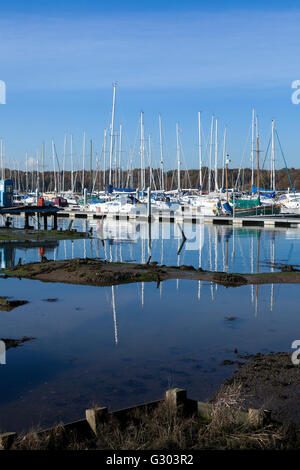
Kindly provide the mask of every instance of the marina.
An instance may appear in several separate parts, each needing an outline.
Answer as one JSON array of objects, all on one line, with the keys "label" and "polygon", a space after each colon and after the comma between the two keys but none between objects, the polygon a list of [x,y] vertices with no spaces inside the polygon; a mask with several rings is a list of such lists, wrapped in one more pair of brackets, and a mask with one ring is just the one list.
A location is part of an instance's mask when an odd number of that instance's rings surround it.
[{"label": "marina", "polygon": [[[298,74],[300,6],[291,7],[290,2],[206,2],[202,0],[145,2],[58,1],[3,3],[0,21],[1,56],[0,102],[0,450],[101,450],[109,456],[103,464],[175,464],[173,453],[182,457],[204,450],[300,449],[300,315],[300,201],[299,126],[300,82]],[[135,452],[151,451],[157,460],[135,457]],[[119,451],[131,452],[128,460],[116,457]]]}]

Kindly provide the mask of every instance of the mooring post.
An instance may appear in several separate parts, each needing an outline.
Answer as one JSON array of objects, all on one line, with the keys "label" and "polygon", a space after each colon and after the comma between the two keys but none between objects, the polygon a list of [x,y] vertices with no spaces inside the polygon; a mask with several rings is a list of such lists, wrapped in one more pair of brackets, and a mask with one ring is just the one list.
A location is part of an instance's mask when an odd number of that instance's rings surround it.
[{"label": "mooring post", "polygon": [[175,408],[176,409],[177,409],[185,405],[186,405],[187,399],[187,393],[185,389],[175,388],[174,389],[170,389],[166,391],[165,397],[165,401],[170,404],[170,406]]},{"label": "mooring post", "polygon": [[57,230],[57,213],[56,213],[54,214],[53,215],[53,230]]},{"label": "mooring post", "polygon": [[29,213],[25,212],[25,223],[24,227],[26,229],[24,230],[29,229]]},{"label": "mooring post", "polygon": [[17,437],[17,434],[14,432],[10,432],[6,433],[0,434],[0,450],[9,450],[9,448],[10,448]]},{"label": "mooring post", "polygon": [[99,430],[99,425],[105,421],[107,417],[108,413],[108,408],[106,407],[98,407],[91,409],[87,409],[85,413],[86,415],[86,419],[91,428],[93,432],[97,435]]},{"label": "mooring post", "polygon": [[44,223],[44,230],[47,230],[47,214],[45,214],[43,215]]}]

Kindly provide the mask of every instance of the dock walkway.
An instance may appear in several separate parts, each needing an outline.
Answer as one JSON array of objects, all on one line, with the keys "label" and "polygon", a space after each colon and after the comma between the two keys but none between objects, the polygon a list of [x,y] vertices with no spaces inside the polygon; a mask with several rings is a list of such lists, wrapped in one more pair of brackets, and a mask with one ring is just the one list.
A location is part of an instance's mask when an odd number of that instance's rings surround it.
[{"label": "dock walkway", "polygon": [[150,217],[143,213],[127,214],[123,212],[117,213],[99,213],[78,208],[75,209],[67,208],[56,213],[58,217],[80,218],[87,219],[100,219],[127,220],[168,222],[169,223],[190,223],[195,224],[200,223],[241,226],[257,226],[270,228],[273,227],[293,227],[297,228],[300,224],[300,215],[289,214],[285,214],[261,216],[234,217],[230,216],[205,216],[196,211],[192,212],[187,210],[183,211],[159,211],[152,213]]}]

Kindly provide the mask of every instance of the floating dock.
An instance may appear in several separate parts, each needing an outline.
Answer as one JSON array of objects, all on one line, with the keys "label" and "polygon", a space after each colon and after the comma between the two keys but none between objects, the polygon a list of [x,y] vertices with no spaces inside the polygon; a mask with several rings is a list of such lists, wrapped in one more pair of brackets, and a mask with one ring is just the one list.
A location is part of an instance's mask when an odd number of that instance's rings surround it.
[{"label": "floating dock", "polygon": [[149,216],[143,213],[130,214],[122,213],[99,213],[82,209],[75,209],[67,208],[56,213],[58,218],[62,218],[67,217],[71,218],[90,219],[136,220],[139,221],[178,223],[190,223],[194,224],[201,223],[223,225],[245,226],[276,227],[293,227],[297,228],[300,224],[300,215],[286,214],[259,216],[234,217],[232,216],[205,216],[198,212],[184,211],[157,211]]}]

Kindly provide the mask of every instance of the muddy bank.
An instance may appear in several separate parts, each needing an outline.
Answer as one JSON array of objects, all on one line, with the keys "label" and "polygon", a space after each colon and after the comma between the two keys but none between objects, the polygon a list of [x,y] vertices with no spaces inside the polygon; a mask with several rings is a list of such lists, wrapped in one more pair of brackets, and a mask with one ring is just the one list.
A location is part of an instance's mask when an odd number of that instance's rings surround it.
[{"label": "muddy bank", "polygon": [[97,286],[107,286],[137,282],[156,282],[158,285],[161,281],[172,279],[198,280],[217,283],[229,287],[236,287],[249,284],[253,284],[300,283],[300,271],[287,271],[250,274],[245,274],[205,271],[200,268],[197,270],[192,266],[168,266],[151,263],[142,264],[109,262],[96,259],[81,259],[50,261],[44,257],[42,262],[36,263],[20,264],[2,271],[5,276],[34,279],[50,282],[57,282]]},{"label": "muddy bank", "polygon": [[78,239],[87,238],[91,236],[91,232],[79,232],[75,229],[71,230],[27,230],[19,228],[6,228],[0,227],[0,244],[11,241],[28,241],[35,240],[48,241],[57,240],[74,239]]},{"label": "muddy bank", "polygon": [[3,296],[0,296],[0,310],[9,311],[10,311],[17,307],[28,303],[28,301],[26,300],[12,300],[7,297]]},{"label": "muddy bank", "polygon": [[271,353],[266,355],[259,353],[254,356],[243,364],[238,364],[238,368],[235,372],[233,377],[224,382],[218,394],[219,395],[226,392],[227,385],[232,385],[241,386],[241,396],[243,400],[243,408],[245,411],[249,408],[261,408],[271,410],[273,418],[281,422],[293,422],[300,423],[300,365],[293,365],[291,358],[291,353],[279,352],[281,353]]}]

